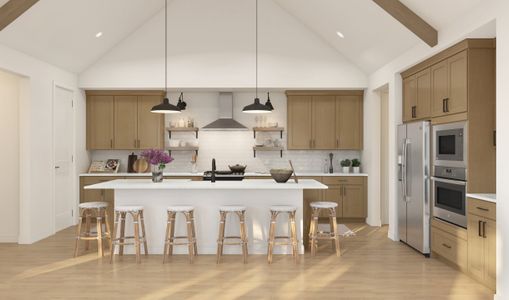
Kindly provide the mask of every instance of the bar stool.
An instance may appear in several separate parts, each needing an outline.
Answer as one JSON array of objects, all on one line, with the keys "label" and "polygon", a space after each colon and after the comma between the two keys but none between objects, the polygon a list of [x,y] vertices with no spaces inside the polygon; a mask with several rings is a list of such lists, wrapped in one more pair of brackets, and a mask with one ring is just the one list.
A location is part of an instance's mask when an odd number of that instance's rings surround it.
[{"label": "bar stool", "polygon": [[[97,240],[98,246],[98,257],[104,257],[103,239],[109,239],[110,241],[108,244],[111,250],[111,237],[110,226],[108,221],[108,217],[106,209],[108,206],[108,202],[86,202],[78,205],[80,218],[76,230],[76,237],[74,253],[74,257],[78,257],[79,247],[79,240],[85,240],[85,250],[89,249],[90,240]],[[92,217],[96,218],[96,223],[97,233],[91,233],[91,219]],[[83,219],[85,219],[85,230],[82,234],[82,230]],[[102,225],[105,224],[105,231],[103,231]]]},{"label": "bar stool", "polygon": [[[145,232],[145,228],[143,212],[143,206],[117,206],[115,209],[115,214],[114,229],[111,241],[112,241],[110,263],[114,262],[113,261],[115,246],[119,245],[119,255],[123,257],[124,245],[134,245],[136,254],[136,262],[141,263],[140,251],[142,241],[143,243],[145,255],[148,255],[148,250]],[[125,222],[128,214],[132,217],[134,226],[134,236],[125,236]],[[120,234],[118,238],[116,237],[119,226],[119,218],[120,220]],[[126,242],[126,240],[132,240],[132,242]],[[141,236],[140,233],[140,222],[141,224]]]},{"label": "bar stool", "polygon": [[[272,263],[273,249],[275,245],[292,245],[292,255],[296,264],[298,261],[298,244],[296,228],[295,216],[297,208],[293,206],[277,205],[279,206],[273,206],[270,208],[271,218],[269,233],[268,247],[267,256],[268,263],[271,264]],[[277,216],[282,213],[287,213],[289,216],[289,220],[290,236],[275,236]],[[276,242],[277,239],[286,239],[286,242]]]},{"label": "bar stool", "polygon": [[[194,221],[194,207],[190,206],[171,206],[167,208],[167,214],[168,216],[166,232],[164,252],[163,255],[163,265],[166,261],[167,255],[173,255],[173,246],[180,245],[188,245],[189,262],[193,264],[193,257],[197,255],[196,235]],[[175,236],[175,222],[177,213],[181,213],[185,216],[187,225],[187,236]],[[179,242],[175,240],[180,239],[187,239],[187,241]]]},{"label": "bar stool", "polygon": [[[333,247],[335,248],[337,257],[341,255],[340,248],[339,239],[339,235],[337,227],[336,212],[336,208],[338,204],[334,202],[311,202],[310,206],[312,210],[312,218],[310,226],[309,239],[310,246],[311,252],[311,256],[315,256],[318,245],[318,240],[332,240]],[[321,209],[327,210],[329,215],[330,228],[330,232],[318,232],[318,220]]]},{"label": "bar stool", "polygon": [[[245,217],[246,207],[242,206],[221,206],[220,209],[220,218],[219,231],[217,243],[217,264],[219,264],[221,260],[221,256],[223,255],[223,245],[242,245],[243,261],[245,263],[247,263],[248,250],[247,246],[248,240],[247,236],[247,232],[245,224]],[[232,236],[225,236],[225,228],[226,218],[228,213],[235,213],[239,217],[240,225],[240,237]],[[224,242],[229,239],[240,239],[240,242]]]}]

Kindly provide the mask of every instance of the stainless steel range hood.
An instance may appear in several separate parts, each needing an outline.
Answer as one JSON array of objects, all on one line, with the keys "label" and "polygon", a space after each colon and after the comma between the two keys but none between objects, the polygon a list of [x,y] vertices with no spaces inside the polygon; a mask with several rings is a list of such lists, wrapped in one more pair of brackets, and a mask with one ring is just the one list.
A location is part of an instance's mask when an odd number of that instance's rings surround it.
[{"label": "stainless steel range hood", "polygon": [[249,129],[240,123],[233,119],[233,93],[229,92],[219,92],[219,115],[217,120],[203,127],[202,130],[211,131],[244,131]]}]

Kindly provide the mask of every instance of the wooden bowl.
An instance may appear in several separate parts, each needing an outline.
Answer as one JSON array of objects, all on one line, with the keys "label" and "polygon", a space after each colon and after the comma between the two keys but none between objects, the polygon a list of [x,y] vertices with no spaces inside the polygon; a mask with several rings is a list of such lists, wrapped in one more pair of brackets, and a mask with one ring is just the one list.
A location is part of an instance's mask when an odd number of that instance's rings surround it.
[{"label": "wooden bowl", "polygon": [[143,173],[147,172],[149,168],[149,164],[145,158],[140,158],[136,160],[133,165],[133,170],[137,173]]},{"label": "wooden bowl", "polygon": [[293,170],[289,169],[271,169],[270,172],[271,175],[274,180],[279,183],[285,183],[289,180],[293,173]]}]

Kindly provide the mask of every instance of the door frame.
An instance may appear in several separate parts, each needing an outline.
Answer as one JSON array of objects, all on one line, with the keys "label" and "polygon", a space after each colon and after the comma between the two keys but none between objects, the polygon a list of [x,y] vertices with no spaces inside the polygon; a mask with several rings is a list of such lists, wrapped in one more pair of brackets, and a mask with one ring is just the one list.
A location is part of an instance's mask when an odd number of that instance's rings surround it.
[{"label": "door frame", "polygon": [[[59,88],[68,91],[72,93],[72,130],[73,134],[72,143],[72,148],[71,152],[73,158],[71,162],[70,172],[73,178],[73,183],[71,189],[71,194],[76,196],[77,186],[77,180],[74,178],[76,174],[76,114],[75,101],[76,93],[73,88],[67,86],[54,81],[53,80],[52,95],[52,113],[51,111],[52,119],[51,145],[52,151],[51,164],[51,201],[52,199],[51,208],[51,231],[56,234],[56,215],[55,210],[56,206],[55,179],[55,172],[54,168],[55,164],[55,113],[56,89]],[[71,205],[73,213],[71,225],[76,225],[76,214],[78,202],[77,196],[75,198]]]}]

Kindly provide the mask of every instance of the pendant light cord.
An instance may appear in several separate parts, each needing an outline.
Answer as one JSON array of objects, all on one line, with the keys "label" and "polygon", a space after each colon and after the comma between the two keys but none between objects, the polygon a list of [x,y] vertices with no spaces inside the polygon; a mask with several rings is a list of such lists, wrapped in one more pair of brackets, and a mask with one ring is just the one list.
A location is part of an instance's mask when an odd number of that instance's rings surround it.
[{"label": "pendant light cord", "polygon": [[167,6],[168,0],[165,0],[165,31],[164,29],[165,35],[165,39],[164,37],[165,45],[165,87],[166,97],[168,97],[167,95],[168,91],[167,84]]},{"label": "pendant light cord", "polygon": [[255,10],[255,56],[256,54],[255,63],[256,64],[255,71],[255,90],[256,98],[258,98],[258,0],[255,0],[256,7]]}]

